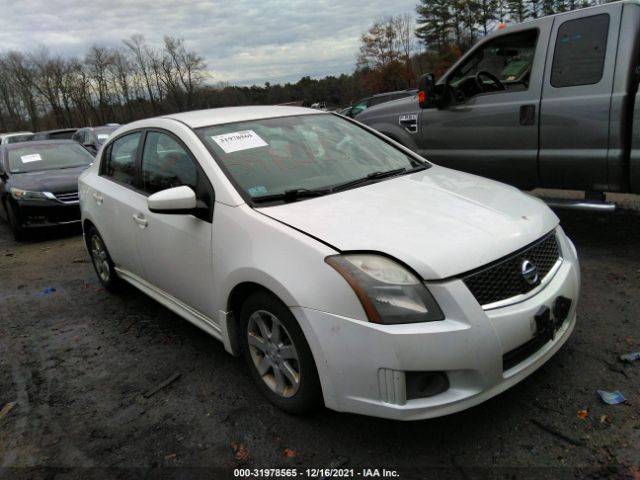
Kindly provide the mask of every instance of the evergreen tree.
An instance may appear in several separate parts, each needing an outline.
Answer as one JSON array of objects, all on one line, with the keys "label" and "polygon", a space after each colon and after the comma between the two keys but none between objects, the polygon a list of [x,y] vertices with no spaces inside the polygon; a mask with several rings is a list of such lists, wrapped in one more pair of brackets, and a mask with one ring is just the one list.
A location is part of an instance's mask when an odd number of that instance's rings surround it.
[{"label": "evergreen tree", "polygon": [[524,0],[506,0],[506,11],[512,21],[516,23],[520,23],[524,21],[533,16],[533,12],[535,12],[535,7],[533,4],[538,2],[536,0],[535,2]]},{"label": "evergreen tree", "polygon": [[450,9],[451,2],[446,0],[421,0],[416,9],[418,16],[417,21],[416,36],[423,41],[425,45],[429,48],[441,51],[449,44],[452,28],[451,22],[452,16]]}]

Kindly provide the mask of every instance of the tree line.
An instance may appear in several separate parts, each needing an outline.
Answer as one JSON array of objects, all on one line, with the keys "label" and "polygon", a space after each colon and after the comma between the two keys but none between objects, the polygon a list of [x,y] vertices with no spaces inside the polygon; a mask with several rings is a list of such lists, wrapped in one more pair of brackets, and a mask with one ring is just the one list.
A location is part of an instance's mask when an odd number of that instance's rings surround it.
[{"label": "tree line", "polygon": [[123,123],[152,116],[195,109],[254,104],[304,103],[308,105],[319,98],[334,105],[347,104],[368,93],[360,74],[332,76],[317,80],[307,76],[294,83],[245,87],[213,82],[203,58],[194,51],[187,48],[183,39],[166,36],[161,47],[150,46],[141,35],[136,35],[124,40],[121,47],[111,48],[93,45],[83,57],[67,57],[56,55],[45,49],[29,53],[11,51],[0,54],[0,132],[26,129],[37,131],[46,129],[101,125],[114,122]]},{"label": "tree line", "polygon": [[308,105],[317,100],[341,107],[372,93],[413,87],[419,74],[429,71],[440,73],[481,37],[505,22],[515,23],[549,14],[606,2],[602,0],[419,0],[416,10],[417,18],[407,15],[378,19],[362,34],[354,72],[320,79],[304,77],[295,83],[244,87],[214,83],[203,57],[187,47],[183,39],[166,35],[161,46],[149,45],[140,34],[125,39],[120,47],[91,46],[83,57],[62,56],[43,49],[32,52],[10,51],[0,54],[0,131],[32,130],[99,125],[111,122],[126,123],[137,119],[179,111],[237,105],[295,103]]},{"label": "tree line", "polygon": [[520,23],[530,19],[606,3],[612,0],[452,0],[421,0],[416,9],[418,15],[417,20],[416,36],[423,42],[427,49],[439,51],[454,46],[462,50],[468,49],[479,37],[488,33],[501,23]]}]

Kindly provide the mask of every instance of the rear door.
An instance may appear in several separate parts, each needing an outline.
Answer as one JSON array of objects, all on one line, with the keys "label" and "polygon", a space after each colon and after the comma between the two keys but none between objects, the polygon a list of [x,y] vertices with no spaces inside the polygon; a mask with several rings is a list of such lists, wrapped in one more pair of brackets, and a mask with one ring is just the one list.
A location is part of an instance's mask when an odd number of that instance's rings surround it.
[{"label": "rear door", "polygon": [[100,165],[99,176],[91,177],[91,184],[86,185],[90,188],[88,203],[97,227],[116,266],[138,276],[142,275],[142,268],[135,242],[136,225],[133,219],[133,215],[146,201],[144,197],[137,192],[136,163],[142,143],[142,132],[138,131],[124,135],[113,142],[107,147]]},{"label": "rear door", "polygon": [[[452,104],[442,109],[425,109],[420,112],[419,132],[416,136],[419,153],[437,164],[477,174],[509,183],[523,188],[536,186],[538,178],[537,164],[538,148],[538,117],[546,49],[550,31],[551,21],[539,21],[532,25],[525,24],[511,27],[508,33],[488,39],[477,47],[454,69],[441,81],[451,85]],[[499,89],[484,72],[491,74],[501,82],[505,89]]]},{"label": "rear door", "polygon": [[601,6],[596,10],[586,10],[568,13],[555,17],[545,73],[541,111],[540,150],[540,180],[543,187],[585,190],[607,190],[609,186],[607,164],[609,140],[610,111],[620,22],[623,3]]}]

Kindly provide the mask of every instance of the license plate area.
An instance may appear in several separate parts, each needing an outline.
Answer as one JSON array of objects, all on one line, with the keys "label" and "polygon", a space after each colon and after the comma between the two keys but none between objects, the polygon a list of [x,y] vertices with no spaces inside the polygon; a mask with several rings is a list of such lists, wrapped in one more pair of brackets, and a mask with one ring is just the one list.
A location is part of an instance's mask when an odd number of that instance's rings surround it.
[{"label": "license plate area", "polygon": [[562,296],[555,299],[552,308],[545,306],[540,307],[540,308],[534,317],[536,328],[535,336],[529,341],[503,355],[503,371],[509,370],[533,355],[550,341],[554,339],[557,332],[561,327],[568,316],[572,304],[572,300]]}]

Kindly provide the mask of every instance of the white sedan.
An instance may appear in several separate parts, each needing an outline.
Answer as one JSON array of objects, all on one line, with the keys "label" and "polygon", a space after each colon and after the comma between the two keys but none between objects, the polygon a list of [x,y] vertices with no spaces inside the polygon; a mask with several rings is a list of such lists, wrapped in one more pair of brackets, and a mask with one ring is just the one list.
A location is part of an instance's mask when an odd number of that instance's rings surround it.
[{"label": "white sedan", "polygon": [[361,124],[334,114],[296,107],[239,107],[177,114],[134,122],[118,129],[101,149],[94,164],[80,178],[80,200],[85,240],[100,282],[113,291],[123,279],[218,339],[231,354],[244,356],[259,387],[274,404],[290,412],[303,412],[323,402],[330,409],[404,420],[423,419],[463,410],[496,395],[530,375],[560,349],[574,328],[580,281],[577,253],[555,216],[541,201],[501,183],[436,166]]}]

